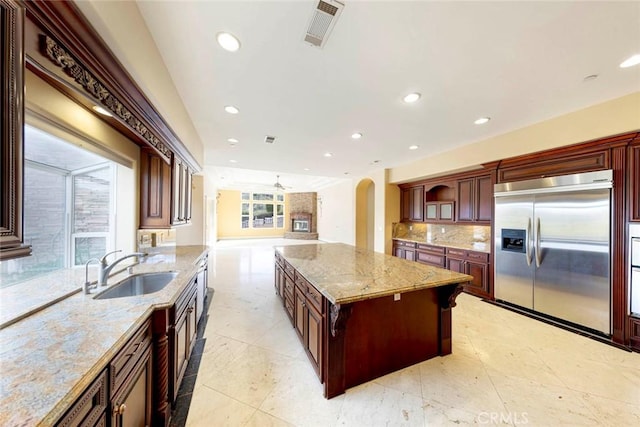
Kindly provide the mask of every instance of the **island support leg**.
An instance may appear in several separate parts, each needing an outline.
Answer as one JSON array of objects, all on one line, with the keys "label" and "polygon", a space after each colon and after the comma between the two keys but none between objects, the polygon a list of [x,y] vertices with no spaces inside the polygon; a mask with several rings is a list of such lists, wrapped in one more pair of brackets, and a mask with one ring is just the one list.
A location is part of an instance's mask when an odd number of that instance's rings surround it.
[{"label": "island support leg", "polygon": [[324,337],[324,348],[325,348],[323,361],[324,367],[324,397],[328,399],[344,393],[346,389],[345,374],[345,332],[346,322],[351,312],[351,305],[334,305],[325,299],[325,313],[330,314],[325,318]]},{"label": "island support leg", "polygon": [[454,284],[452,285],[443,286],[439,288],[440,321],[439,336],[439,354],[442,356],[447,355],[452,353],[452,318],[451,309],[456,306],[455,298],[462,292],[463,288],[461,284]]}]

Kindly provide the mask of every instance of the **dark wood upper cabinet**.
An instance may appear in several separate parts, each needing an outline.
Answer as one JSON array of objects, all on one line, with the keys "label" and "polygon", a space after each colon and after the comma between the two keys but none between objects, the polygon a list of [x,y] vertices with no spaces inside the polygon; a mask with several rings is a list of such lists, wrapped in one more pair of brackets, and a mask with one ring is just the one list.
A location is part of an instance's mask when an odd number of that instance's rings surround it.
[{"label": "dark wood upper cabinet", "polygon": [[457,215],[456,220],[459,222],[479,222],[490,223],[492,218],[493,192],[493,184],[491,175],[483,175],[485,176],[472,177],[458,180],[457,185]]},{"label": "dark wood upper cabinet", "polygon": [[155,150],[142,148],[140,154],[140,228],[154,229],[155,228],[170,228],[171,224],[171,166]]},{"label": "dark wood upper cabinet", "polygon": [[401,215],[402,221],[409,221],[420,222],[424,220],[424,186],[419,185],[401,189]]},{"label": "dark wood upper cabinet", "polygon": [[24,31],[25,8],[12,0],[0,0],[0,33],[2,63],[0,67],[1,80],[0,87],[0,135],[2,140],[0,163],[0,260],[31,255],[31,247],[23,245],[23,202],[24,162],[23,158],[24,140]]},{"label": "dark wood upper cabinet", "polygon": [[172,180],[173,184],[172,189],[172,215],[171,224],[174,225],[188,224],[191,220],[192,202],[192,171],[184,161],[174,156],[172,171]]},{"label": "dark wood upper cabinet", "polygon": [[629,184],[628,188],[629,194],[629,220],[635,222],[640,222],[640,139],[636,139],[632,145],[628,147],[629,168],[628,173],[628,180]]}]

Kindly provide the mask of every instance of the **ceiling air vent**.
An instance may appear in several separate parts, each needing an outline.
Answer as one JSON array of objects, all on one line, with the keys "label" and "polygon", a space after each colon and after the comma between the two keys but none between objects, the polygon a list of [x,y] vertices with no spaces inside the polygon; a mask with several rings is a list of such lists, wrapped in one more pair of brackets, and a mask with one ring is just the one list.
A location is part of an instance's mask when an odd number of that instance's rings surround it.
[{"label": "ceiling air vent", "polygon": [[327,39],[335,24],[341,12],[344,5],[342,3],[335,1],[326,1],[320,0],[314,10],[308,25],[304,39],[304,41],[314,46],[321,48],[325,45]]},{"label": "ceiling air vent", "polygon": [[265,143],[271,144],[275,141],[276,137],[267,135],[266,137],[265,135]]}]

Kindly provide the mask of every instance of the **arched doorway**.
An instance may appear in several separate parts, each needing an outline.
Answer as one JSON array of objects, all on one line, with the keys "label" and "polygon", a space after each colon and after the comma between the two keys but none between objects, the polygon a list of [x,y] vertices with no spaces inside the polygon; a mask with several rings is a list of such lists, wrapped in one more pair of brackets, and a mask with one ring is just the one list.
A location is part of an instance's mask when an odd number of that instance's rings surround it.
[{"label": "arched doorway", "polygon": [[374,251],[375,219],[375,184],[371,179],[367,178],[360,181],[356,188],[356,213],[355,211],[356,246]]}]

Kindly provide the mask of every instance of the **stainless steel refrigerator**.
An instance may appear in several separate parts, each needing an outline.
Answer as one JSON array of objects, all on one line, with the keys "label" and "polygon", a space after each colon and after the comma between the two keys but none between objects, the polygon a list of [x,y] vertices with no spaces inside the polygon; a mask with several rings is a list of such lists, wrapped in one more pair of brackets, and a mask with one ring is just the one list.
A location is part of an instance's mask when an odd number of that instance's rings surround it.
[{"label": "stainless steel refrigerator", "polygon": [[609,170],[507,183],[496,184],[494,190],[495,201],[494,252],[495,263],[494,294],[497,299],[607,334],[611,334],[610,222],[610,206],[613,172]]}]

